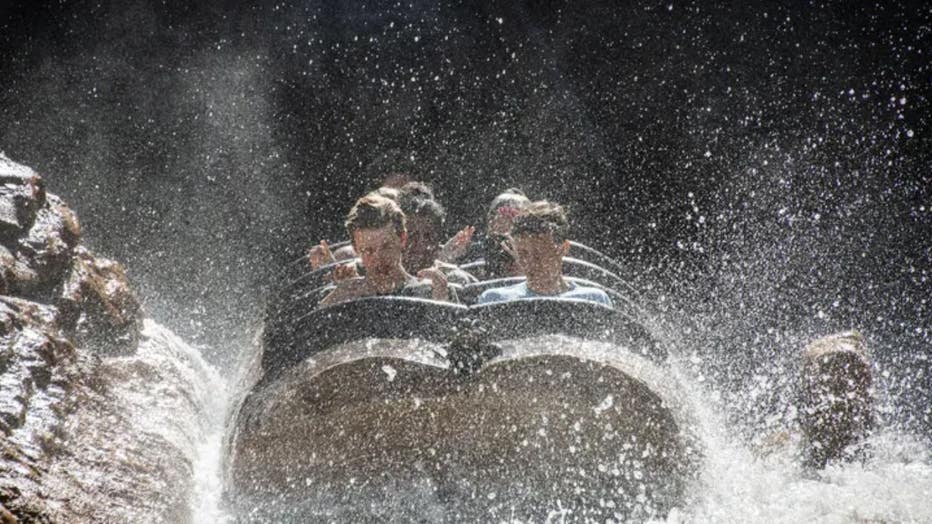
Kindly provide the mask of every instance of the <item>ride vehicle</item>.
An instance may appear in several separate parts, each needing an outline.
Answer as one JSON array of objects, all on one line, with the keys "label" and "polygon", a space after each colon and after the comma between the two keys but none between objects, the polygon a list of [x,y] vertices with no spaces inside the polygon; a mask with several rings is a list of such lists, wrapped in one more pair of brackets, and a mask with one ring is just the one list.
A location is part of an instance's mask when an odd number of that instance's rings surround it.
[{"label": "ride vehicle", "polygon": [[[457,292],[463,304],[402,297],[371,297],[320,308],[316,304],[328,291],[331,265],[301,274],[305,261],[296,261],[276,298],[268,305],[260,375],[238,410],[231,440],[227,500],[241,521],[376,520],[430,521],[545,520],[571,515],[572,520],[640,520],[658,517],[683,504],[702,457],[684,400],[665,368],[665,349],[638,320],[640,314],[630,286],[610,268],[618,264],[596,251],[574,242],[574,251],[582,256],[563,260],[566,278],[607,291],[616,307],[575,300],[541,298],[480,305],[473,304],[483,290],[521,280],[501,279],[466,285]],[[475,269],[484,262],[478,259],[463,267]]]}]

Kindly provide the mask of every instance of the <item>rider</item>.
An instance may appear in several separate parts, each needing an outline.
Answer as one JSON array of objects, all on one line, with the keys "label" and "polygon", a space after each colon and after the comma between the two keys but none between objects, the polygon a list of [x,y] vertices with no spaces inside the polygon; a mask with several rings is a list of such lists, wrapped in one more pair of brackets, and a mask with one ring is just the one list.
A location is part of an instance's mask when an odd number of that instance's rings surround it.
[{"label": "rider", "polygon": [[[435,198],[430,188],[421,182],[408,182],[399,189],[383,187],[369,194],[385,196],[398,204],[405,216],[408,239],[403,256],[403,265],[415,272],[434,267],[439,267],[453,284],[464,285],[477,281],[470,274],[453,265],[440,261],[441,246],[438,240],[442,236],[445,212],[442,206]],[[313,270],[324,264],[355,257],[356,253],[351,245],[340,249],[347,255],[339,256],[340,250],[331,255],[327,243],[323,240],[319,246],[315,246],[308,252]],[[357,269],[351,264],[334,268],[334,278],[337,280],[358,274]]]},{"label": "rider", "polygon": [[474,242],[473,237],[476,228],[468,226],[459,232],[444,245],[438,258],[447,262],[453,262],[464,258],[469,259],[482,258],[486,264],[469,270],[484,279],[495,279],[522,276],[523,273],[511,254],[503,245],[511,230],[513,219],[531,202],[520,189],[510,188],[493,198],[487,213],[484,236]]},{"label": "rider", "polygon": [[320,307],[361,297],[377,295],[398,295],[457,302],[455,290],[450,287],[446,275],[437,267],[421,269],[415,278],[405,270],[402,260],[408,238],[404,214],[396,203],[389,199],[378,195],[367,195],[357,201],[351,210],[345,223],[348,234],[365,270],[365,276],[350,276],[339,281],[334,289],[321,301]]},{"label": "rider", "polygon": [[[351,244],[343,246],[332,252],[327,240],[321,240],[319,244],[315,245],[308,249],[308,257],[311,270],[315,270],[324,265],[330,264],[339,261],[356,259],[356,253]],[[369,193],[367,196],[372,195],[381,196],[389,199],[398,202],[400,195],[398,188],[384,185]]]},{"label": "rider", "polygon": [[403,259],[404,266],[416,270],[434,267],[440,268],[453,284],[466,285],[477,281],[473,276],[454,265],[441,261],[441,245],[439,241],[442,237],[446,213],[443,207],[435,198],[429,187],[419,182],[409,182],[400,189],[398,203],[405,215],[408,234],[408,240]]},{"label": "rider", "polygon": [[563,258],[571,248],[568,239],[568,221],[562,206],[546,201],[539,201],[531,204],[514,217],[510,241],[506,244],[526,276],[526,280],[516,285],[485,290],[478,300],[478,304],[539,297],[556,297],[596,302],[611,307],[613,302],[602,289],[580,285],[563,278]]}]

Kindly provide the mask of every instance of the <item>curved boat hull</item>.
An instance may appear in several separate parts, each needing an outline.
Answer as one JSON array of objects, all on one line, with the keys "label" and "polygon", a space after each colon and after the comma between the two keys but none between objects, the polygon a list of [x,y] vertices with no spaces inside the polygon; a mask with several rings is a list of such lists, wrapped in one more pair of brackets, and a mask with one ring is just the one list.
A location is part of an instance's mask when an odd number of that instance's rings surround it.
[{"label": "curved boat hull", "polygon": [[545,520],[559,515],[598,519],[640,519],[662,515],[681,503],[699,456],[683,416],[662,392],[663,377],[652,364],[613,346],[557,337],[503,344],[503,354],[466,379],[451,374],[434,344],[412,340],[371,339],[345,344],[313,356],[250,393],[240,411],[233,443],[228,499],[242,521],[383,520],[448,521],[518,519]]}]

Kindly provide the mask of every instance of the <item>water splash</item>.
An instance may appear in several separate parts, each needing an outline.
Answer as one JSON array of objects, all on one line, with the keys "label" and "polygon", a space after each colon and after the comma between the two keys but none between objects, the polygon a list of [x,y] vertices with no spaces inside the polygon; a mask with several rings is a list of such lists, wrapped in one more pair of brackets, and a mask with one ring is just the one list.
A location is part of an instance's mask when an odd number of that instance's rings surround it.
[{"label": "water splash", "polygon": [[[171,424],[165,424],[165,420],[158,416],[140,418],[144,423],[144,429],[158,432],[186,454],[191,461],[193,473],[193,491],[190,498],[191,521],[195,523],[221,523],[230,520],[221,505],[222,486],[223,442],[231,395],[228,381],[212,366],[203,359],[201,350],[187,343],[167,328],[151,320],[146,320],[143,332],[144,338],[136,357],[150,363],[171,366],[177,378],[184,386],[190,396],[189,410],[175,413]],[[152,426],[148,428],[144,421],[150,421]],[[157,390],[150,390],[149,394],[155,394]]]}]

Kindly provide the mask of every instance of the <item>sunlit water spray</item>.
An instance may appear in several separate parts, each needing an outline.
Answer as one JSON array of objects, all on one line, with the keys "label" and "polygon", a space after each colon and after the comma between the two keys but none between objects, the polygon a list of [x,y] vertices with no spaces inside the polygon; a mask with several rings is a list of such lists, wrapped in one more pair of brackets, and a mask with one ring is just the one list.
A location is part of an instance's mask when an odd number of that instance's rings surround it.
[{"label": "sunlit water spray", "polygon": [[[769,390],[787,386],[796,372],[791,358],[766,363],[767,371],[748,369],[744,373],[763,372],[767,379],[749,386],[762,391],[730,391],[734,388],[706,371],[715,356],[695,352],[689,347],[698,336],[677,334],[678,328],[666,322],[643,321],[672,350],[665,379],[684,396],[704,452],[699,479],[689,494],[688,502],[659,521],[674,524],[693,522],[802,522],[853,523],[932,522],[932,449],[898,423],[897,412],[909,408],[889,392],[889,370],[878,369],[877,396],[881,424],[869,441],[871,453],[865,462],[835,464],[815,473],[802,468],[797,446],[791,444],[762,450],[758,443],[788,421],[776,416],[766,420],[750,412],[752,402],[739,403],[734,400],[743,396],[776,399],[777,403],[790,401]],[[223,471],[227,458],[223,440],[229,436],[231,412],[248,386],[242,371],[225,378],[201,358],[200,352],[154,322],[146,322],[147,342],[139,351],[148,358],[172,359],[196,396],[191,412],[178,415],[184,423],[194,467],[194,490],[191,500],[191,522],[229,522],[236,519],[223,505]],[[405,501],[428,508],[432,499],[430,486],[398,485],[396,499],[385,503],[390,505]],[[547,507],[550,522],[572,522],[578,517],[555,501]],[[784,412],[790,407],[775,405],[774,412]],[[335,502],[332,514],[341,514]],[[440,516],[443,508],[435,508]]]},{"label": "sunlit water spray", "polygon": [[883,429],[869,439],[873,454],[865,463],[835,464],[818,473],[803,471],[795,449],[790,445],[767,454],[746,442],[726,420],[725,409],[709,390],[675,367],[673,376],[682,381],[697,408],[698,432],[705,445],[706,455],[699,487],[687,507],[672,512],[665,521],[671,523],[698,522],[809,522],[842,523],[881,522],[932,522],[932,508],[927,501],[932,492],[932,466],[929,449],[915,438],[893,428]]},{"label": "sunlit water spray", "polygon": [[[190,520],[195,523],[226,522],[227,518],[221,507],[222,482],[221,471],[223,460],[222,444],[229,407],[230,391],[229,381],[204,360],[199,349],[188,344],[168,329],[153,320],[145,320],[143,340],[134,358],[163,370],[169,370],[173,382],[187,401],[174,406],[177,411],[169,413],[157,410],[135,414],[136,430],[154,433],[164,438],[185,456],[191,465],[193,475],[190,499]],[[133,390],[125,394],[158,396],[163,385],[155,384],[145,391]],[[135,399],[134,404],[143,406],[149,403],[144,399]]]}]

